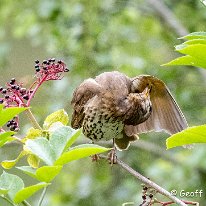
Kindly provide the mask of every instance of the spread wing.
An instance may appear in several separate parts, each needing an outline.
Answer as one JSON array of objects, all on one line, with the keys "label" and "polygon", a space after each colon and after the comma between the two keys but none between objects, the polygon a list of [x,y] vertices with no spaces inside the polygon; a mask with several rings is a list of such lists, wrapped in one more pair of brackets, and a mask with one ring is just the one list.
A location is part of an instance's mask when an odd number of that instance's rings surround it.
[{"label": "spread wing", "polygon": [[100,92],[100,86],[94,79],[90,78],[81,83],[79,87],[74,91],[73,96],[71,103],[73,107],[73,111],[71,123],[71,126],[76,129],[81,127],[84,117],[84,107],[90,99],[91,99]]},{"label": "spread wing", "polygon": [[152,105],[152,112],[150,117],[144,122],[140,124],[135,126],[129,125],[125,125],[125,133],[129,136],[136,134],[148,132],[153,130],[156,131],[161,131],[163,130],[169,134],[173,134],[179,132],[184,129],[188,126],[185,118],[178,105],[165,84],[160,80],[155,77],[151,76],[142,75],[132,79],[133,84],[132,85],[132,92],[142,92],[146,86],[150,85],[152,90],[151,89],[150,97]]}]

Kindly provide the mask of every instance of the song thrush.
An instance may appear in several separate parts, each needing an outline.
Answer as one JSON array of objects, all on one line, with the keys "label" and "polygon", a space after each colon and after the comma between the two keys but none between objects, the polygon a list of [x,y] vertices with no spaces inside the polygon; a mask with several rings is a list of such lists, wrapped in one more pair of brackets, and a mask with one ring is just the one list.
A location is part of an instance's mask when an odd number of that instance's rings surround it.
[{"label": "song thrush", "polygon": [[178,105],[170,93],[170,92],[164,82],[153,76],[145,75],[140,75],[134,78],[130,78],[119,72],[116,71],[112,72],[106,72],[101,74],[94,79],[90,78],[82,82],[78,88],[74,92],[72,101],[73,109],[72,121],[71,124],[73,128],[78,128],[83,127],[83,131],[84,135],[93,141],[114,139],[116,144],[119,149],[126,149],[131,141],[137,140],[137,134],[147,132],[152,130],[157,131],[163,130],[170,134],[176,133],[186,128],[187,124],[186,120]]}]

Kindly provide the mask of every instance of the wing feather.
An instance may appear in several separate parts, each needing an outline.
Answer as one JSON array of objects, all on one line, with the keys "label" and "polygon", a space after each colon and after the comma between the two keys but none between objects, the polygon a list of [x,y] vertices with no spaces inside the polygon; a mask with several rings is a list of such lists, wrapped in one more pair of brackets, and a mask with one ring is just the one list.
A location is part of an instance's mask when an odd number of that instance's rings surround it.
[{"label": "wing feather", "polygon": [[169,134],[173,134],[179,132],[188,127],[187,122],[183,114],[178,105],[165,84],[160,80],[155,77],[151,76],[139,76],[133,79],[133,86],[132,90],[135,91],[142,92],[144,88],[148,85],[152,85],[152,90],[150,96],[151,101],[152,105],[152,112],[150,117],[144,122],[140,124],[135,126],[129,125],[125,125],[125,133],[129,136],[136,134],[149,132],[154,130],[158,132],[163,130]]}]

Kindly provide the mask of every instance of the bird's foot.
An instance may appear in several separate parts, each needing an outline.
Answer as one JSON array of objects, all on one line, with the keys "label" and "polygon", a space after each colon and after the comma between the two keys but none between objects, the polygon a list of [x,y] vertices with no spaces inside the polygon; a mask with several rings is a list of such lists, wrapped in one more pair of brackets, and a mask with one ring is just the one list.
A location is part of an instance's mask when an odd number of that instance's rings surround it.
[{"label": "bird's foot", "polygon": [[91,156],[92,158],[92,162],[99,162],[97,161],[101,158],[96,154]]},{"label": "bird's foot", "polygon": [[116,148],[114,146],[112,149],[108,154],[109,165],[110,163],[112,167],[113,163],[114,164],[118,163],[117,162]]}]

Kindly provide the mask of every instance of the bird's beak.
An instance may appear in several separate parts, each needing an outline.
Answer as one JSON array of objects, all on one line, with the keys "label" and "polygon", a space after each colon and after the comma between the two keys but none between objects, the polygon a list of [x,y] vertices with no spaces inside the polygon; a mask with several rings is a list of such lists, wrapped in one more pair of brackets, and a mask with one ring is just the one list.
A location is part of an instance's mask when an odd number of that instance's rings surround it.
[{"label": "bird's beak", "polygon": [[152,87],[149,85],[144,89],[143,93],[147,99],[149,97]]}]

